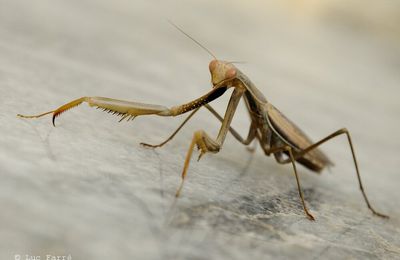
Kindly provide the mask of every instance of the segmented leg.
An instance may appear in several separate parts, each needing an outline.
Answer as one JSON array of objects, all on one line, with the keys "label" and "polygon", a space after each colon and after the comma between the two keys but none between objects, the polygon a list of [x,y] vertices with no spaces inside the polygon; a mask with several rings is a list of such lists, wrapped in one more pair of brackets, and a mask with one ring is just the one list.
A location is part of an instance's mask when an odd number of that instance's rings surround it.
[{"label": "segmented leg", "polygon": [[244,90],[240,88],[235,88],[234,92],[233,92],[228,105],[222,124],[217,137],[215,140],[211,138],[202,130],[197,131],[195,132],[187,153],[183,169],[181,179],[182,177],[181,183],[176,192],[176,197],[178,197],[183,187],[184,182],[187,175],[187,171],[189,166],[192,155],[193,150],[196,144],[200,152],[199,159],[207,152],[217,153],[221,149],[233,117],[235,111]]},{"label": "segmented leg", "polygon": [[[224,86],[222,85],[215,86],[211,91],[199,98],[185,104],[168,108],[164,106],[125,101],[101,97],[83,97],[68,103],[56,109],[39,115],[31,116],[27,116],[19,114],[18,116],[25,118],[37,118],[52,113],[53,115],[53,126],[55,123],[55,118],[64,112],[85,102],[86,102],[91,106],[95,106],[111,113],[116,114],[122,117],[121,121],[127,118],[130,119],[140,115],[176,116],[198,108],[214,100],[224,94],[228,87]],[[202,131],[196,132],[186,158],[184,168],[182,174],[182,182],[176,194],[178,197],[183,185],[183,183],[186,176],[194,145],[196,144],[201,151],[199,158],[206,152],[218,152],[224,141],[232,120],[235,111],[240,99],[245,89],[241,87],[235,87],[230,100],[218,135],[216,140],[214,140],[209,137]]]},{"label": "segmented leg", "polygon": [[167,143],[174,138],[174,137],[183,127],[192,117],[200,108],[198,108],[191,112],[186,118],[172,134],[164,141],[156,145],[154,145],[142,142],[140,144],[146,147],[156,148],[161,147]]},{"label": "segmented leg", "polygon": [[[252,120],[248,133],[247,138],[245,139],[230,126],[229,127],[229,132],[241,143],[245,145],[249,145],[255,138],[257,129],[255,128],[255,124]],[[206,104],[205,107],[222,123],[224,119],[208,104]]]},{"label": "segmented leg", "polygon": [[51,113],[53,114],[52,122],[55,127],[55,119],[60,115],[66,111],[86,102],[92,107],[96,107],[105,111],[113,114],[122,117],[120,121],[125,120],[123,119],[131,120],[137,116],[142,115],[147,115],[154,114],[162,116],[166,116],[170,115],[171,111],[166,107],[158,105],[145,104],[143,103],[125,101],[102,97],[82,97],[66,104],[62,106],[55,110],[44,113],[39,115],[29,116],[18,114],[19,117],[26,118],[38,118]]},{"label": "segmented leg", "polygon": [[211,91],[199,98],[185,104],[168,108],[164,106],[134,102],[120,100],[102,97],[83,97],[70,102],[54,110],[38,115],[29,116],[18,114],[17,116],[24,118],[38,118],[48,114],[53,114],[53,125],[55,125],[55,119],[64,112],[85,102],[92,106],[96,107],[105,111],[122,117],[120,121],[127,119],[128,121],[135,118],[136,116],[145,115],[172,116],[176,116],[190,111],[194,109],[198,108],[219,97],[227,90],[227,86],[219,86],[213,88]]},{"label": "segmented leg", "polygon": [[[359,184],[360,189],[362,193],[364,199],[368,207],[373,213],[374,214],[380,217],[386,218],[390,218],[388,216],[378,212],[373,208],[368,199],[362,183],[358,165],[353,145],[351,137],[349,131],[345,128],[338,130],[317,142],[305,149],[295,153],[294,156],[294,160],[300,158],[305,154],[313,149],[314,149],[331,139],[340,135],[345,134],[346,134],[351,151],[353,159]],[[291,162],[291,158],[287,158],[289,159],[283,160],[278,162],[283,164]]]},{"label": "segmented leg", "polygon": [[300,183],[299,177],[297,171],[296,165],[292,149],[290,146],[284,145],[285,146],[273,147],[265,151],[266,154],[272,154],[284,152],[288,152],[289,158],[293,168],[297,184],[297,187],[304,211],[307,217],[311,220],[315,220],[314,216],[309,212],[306,206],[305,202]]},{"label": "segmented leg", "polygon": [[[238,134],[232,127],[229,127],[229,132],[240,142],[245,145],[247,145],[251,143],[254,139],[256,135],[256,130],[254,126],[254,123],[252,122],[249,130],[247,138],[245,139]],[[174,137],[183,127],[200,108],[198,108],[192,112],[181,124],[167,139],[159,144],[155,145],[150,144],[146,143],[139,143],[142,145],[148,147],[154,148],[161,147],[167,143],[174,138]],[[223,120],[223,119],[209,104],[205,104],[204,107],[206,107],[222,124]],[[249,149],[250,152],[254,152],[255,149]]]}]

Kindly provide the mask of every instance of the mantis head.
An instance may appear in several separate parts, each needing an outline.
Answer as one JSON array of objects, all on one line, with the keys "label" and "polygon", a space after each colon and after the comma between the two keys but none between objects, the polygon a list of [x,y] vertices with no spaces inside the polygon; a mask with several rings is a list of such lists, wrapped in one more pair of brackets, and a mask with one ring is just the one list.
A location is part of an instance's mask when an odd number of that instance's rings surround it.
[{"label": "mantis head", "polygon": [[211,75],[211,81],[214,87],[215,86],[224,81],[228,81],[234,79],[237,75],[237,68],[230,62],[222,61],[215,59],[209,63],[209,68]]}]

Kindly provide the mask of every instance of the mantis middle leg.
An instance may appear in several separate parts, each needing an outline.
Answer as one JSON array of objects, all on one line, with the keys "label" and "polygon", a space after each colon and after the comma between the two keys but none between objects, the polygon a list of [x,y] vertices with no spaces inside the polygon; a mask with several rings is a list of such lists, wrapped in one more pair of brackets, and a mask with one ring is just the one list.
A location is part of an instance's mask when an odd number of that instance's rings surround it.
[{"label": "mantis middle leg", "polygon": [[314,216],[310,213],[306,206],[303,194],[300,183],[299,177],[297,171],[295,160],[291,147],[287,145],[283,146],[273,147],[265,151],[266,154],[272,154],[286,152],[288,153],[290,161],[288,161],[292,163],[292,165],[295,176],[298,190],[304,211],[305,212],[307,217],[311,220],[315,220]]},{"label": "mantis middle leg", "polygon": [[[146,143],[139,143],[142,145],[147,147],[156,148],[161,147],[173,139],[175,136],[183,127],[193,116],[200,108],[198,108],[191,112],[187,117],[171,135],[164,141],[156,145],[154,145]],[[229,127],[229,132],[241,143],[245,145],[249,145],[254,139],[256,135],[256,130],[254,126],[254,125],[253,121],[250,126],[247,138],[245,139],[235,130],[230,126]],[[209,104],[205,104],[204,107],[206,107],[222,124],[223,120],[223,119]],[[253,151],[251,150],[249,149],[249,151]]]}]

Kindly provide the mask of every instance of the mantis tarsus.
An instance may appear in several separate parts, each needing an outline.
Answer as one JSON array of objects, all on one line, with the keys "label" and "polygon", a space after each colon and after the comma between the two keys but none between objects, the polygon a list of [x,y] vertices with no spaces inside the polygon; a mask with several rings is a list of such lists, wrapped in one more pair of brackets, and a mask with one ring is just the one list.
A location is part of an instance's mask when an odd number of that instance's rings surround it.
[{"label": "mantis tarsus", "polygon": [[[169,108],[164,106],[125,101],[102,97],[83,97],[68,103],[54,110],[38,115],[31,116],[17,115],[24,118],[37,118],[49,114],[53,114],[53,125],[55,125],[55,119],[62,113],[85,102],[90,105],[121,117],[120,121],[129,120],[142,115],[177,116],[192,111],[174,133],[165,141],[157,145],[153,145],[142,143],[142,145],[155,148],[160,147],[172,139],[189,119],[202,107],[206,108],[222,122],[217,138],[212,138],[203,130],[197,130],[194,134],[187,153],[182,173],[182,181],[176,193],[177,198],[181,192],[187,173],[191,157],[195,146],[200,150],[199,160],[205,153],[218,153],[222,147],[228,131],[242,144],[248,145],[256,139],[260,144],[262,149],[267,156],[273,155],[278,163],[282,164],[291,163],[293,168],[301,201],[305,214],[309,219],[314,220],[305,203],[296,166],[296,161],[313,171],[318,173],[328,166],[333,165],[326,155],[317,149],[318,146],[339,135],[346,135],[351,151],[360,188],[365,201],[369,209],[376,215],[385,218],[389,217],[376,211],[369,202],[363,187],[355,154],[350,134],[345,127],[314,143],[294,124],[272,105],[247,77],[230,62],[219,60],[206,48],[175,25],[174,26],[212,55],[214,59],[209,63],[209,69],[211,74],[212,90],[199,98],[187,103]],[[243,98],[250,116],[251,122],[247,138],[243,138],[230,126],[240,98]],[[224,94],[230,88],[234,88],[223,118],[208,104]]]}]

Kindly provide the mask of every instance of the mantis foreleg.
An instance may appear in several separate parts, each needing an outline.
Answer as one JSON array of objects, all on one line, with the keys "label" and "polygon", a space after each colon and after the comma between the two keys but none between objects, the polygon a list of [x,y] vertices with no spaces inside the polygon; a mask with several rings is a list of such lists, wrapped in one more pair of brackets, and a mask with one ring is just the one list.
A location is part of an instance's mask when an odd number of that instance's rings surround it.
[{"label": "mantis foreleg", "polygon": [[184,166],[182,173],[182,180],[180,185],[176,193],[176,197],[178,197],[183,187],[192,154],[195,144],[201,150],[199,158],[207,152],[218,153],[222,146],[231,123],[236,109],[240,99],[242,97],[244,90],[238,87],[234,91],[231,96],[223,121],[216,139],[211,138],[202,130],[196,131],[193,136],[193,138],[188,150],[185,161]]}]

